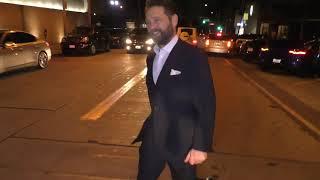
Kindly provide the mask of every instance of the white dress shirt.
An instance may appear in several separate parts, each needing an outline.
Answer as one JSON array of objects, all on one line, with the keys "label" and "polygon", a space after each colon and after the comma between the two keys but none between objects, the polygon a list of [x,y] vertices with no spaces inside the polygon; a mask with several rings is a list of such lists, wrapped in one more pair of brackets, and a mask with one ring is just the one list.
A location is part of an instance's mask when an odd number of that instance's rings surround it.
[{"label": "white dress shirt", "polygon": [[169,55],[173,48],[176,44],[178,41],[178,37],[179,36],[175,35],[168,44],[161,48],[157,45],[155,45],[153,49],[156,54],[156,55],[153,62],[153,79],[155,84],[156,84],[161,71]]}]

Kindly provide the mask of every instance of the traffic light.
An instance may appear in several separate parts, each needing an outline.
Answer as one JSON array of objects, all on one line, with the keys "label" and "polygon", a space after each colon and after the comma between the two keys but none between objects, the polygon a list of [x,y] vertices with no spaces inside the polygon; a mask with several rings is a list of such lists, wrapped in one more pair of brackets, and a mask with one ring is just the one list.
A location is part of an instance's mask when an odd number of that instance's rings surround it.
[{"label": "traffic light", "polygon": [[223,29],[224,28],[220,25],[218,25],[217,28],[218,31],[222,31]]},{"label": "traffic light", "polygon": [[208,18],[202,20],[202,24],[206,24],[210,22],[210,19],[206,19]]}]

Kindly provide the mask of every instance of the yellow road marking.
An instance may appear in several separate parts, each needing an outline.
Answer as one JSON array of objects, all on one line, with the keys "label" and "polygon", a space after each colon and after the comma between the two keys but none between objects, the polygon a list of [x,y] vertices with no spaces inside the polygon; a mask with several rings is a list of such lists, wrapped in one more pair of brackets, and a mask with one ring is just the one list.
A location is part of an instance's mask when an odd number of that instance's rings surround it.
[{"label": "yellow road marking", "polygon": [[112,94],[92,109],[87,113],[81,117],[81,121],[82,120],[94,121],[98,119],[116,102],[124,95],[133,87],[146,76],[147,70],[147,68],[143,68],[145,69],[142,71],[130,80],[124,85],[119,89]]},{"label": "yellow road marking", "polygon": [[281,101],[281,100],[274,96],[268,91],[251,78],[245,73],[240,70],[240,69],[233,65],[230,61],[225,59],[225,61],[229,64],[240,73],[243,77],[249,81],[266,95],[279,105],[288,113],[294,117],[299,121],[307,128],[317,135],[320,136],[320,129],[311,123],[301,115],[297,112]]}]

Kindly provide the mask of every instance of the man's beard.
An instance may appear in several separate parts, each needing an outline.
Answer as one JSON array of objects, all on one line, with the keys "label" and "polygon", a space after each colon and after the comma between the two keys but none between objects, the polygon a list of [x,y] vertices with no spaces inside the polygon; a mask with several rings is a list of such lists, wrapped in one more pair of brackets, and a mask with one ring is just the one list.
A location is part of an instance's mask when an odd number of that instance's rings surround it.
[{"label": "man's beard", "polygon": [[[162,29],[157,29],[152,31],[151,34],[152,35],[155,42],[160,46],[164,46],[171,41],[172,36],[173,38],[174,33],[173,28],[169,25],[167,29],[164,31],[160,30]],[[161,34],[158,36],[153,35],[154,31],[155,32],[159,32]]]}]

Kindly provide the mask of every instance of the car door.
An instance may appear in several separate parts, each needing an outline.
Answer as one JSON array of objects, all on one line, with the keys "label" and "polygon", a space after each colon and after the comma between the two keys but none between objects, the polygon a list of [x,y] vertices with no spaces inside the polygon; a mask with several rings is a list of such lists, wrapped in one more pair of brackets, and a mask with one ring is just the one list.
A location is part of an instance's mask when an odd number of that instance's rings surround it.
[{"label": "car door", "polygon": [[6,55],[6,51],[7,51],[1,43],[0,48],[0,73],[5,72],[4,57]]},{"label": "car door", "polygon": [[2,53],[3,61],[4,68],[7,70],[13,69],[20,65],[24,64],[25,62],[22,51],[19,46],[17,42],[17,34],[16,32],[12,32],[7,34],[6,35],[3,42],[4,46]]},{"label": "car door", "polygon": [[35,64],[37,61],[38,50],[40,47],[40,45],[36,43],[37,39],[32,35],[24,32],[18,32],[16,33],[17,37],[16,39],[17,43],[18,47],[19,47],[20,55],[23,56],[23,61],[21,60],[20,62],[24,64],[29,64],[27,65]]}]

